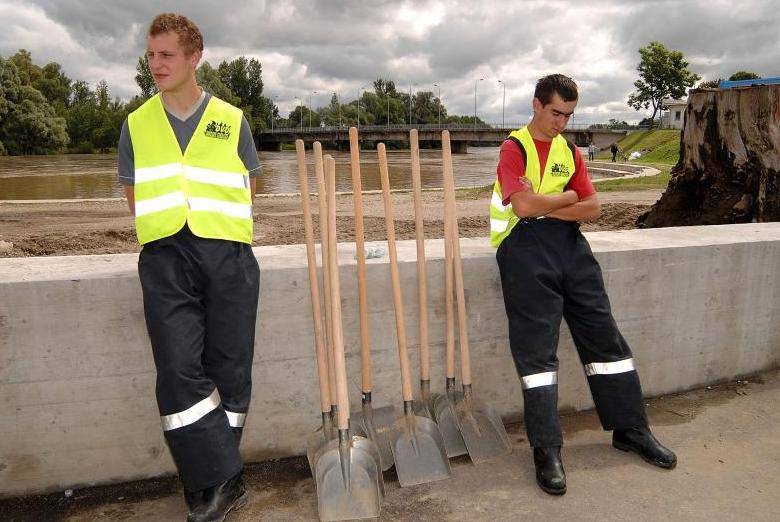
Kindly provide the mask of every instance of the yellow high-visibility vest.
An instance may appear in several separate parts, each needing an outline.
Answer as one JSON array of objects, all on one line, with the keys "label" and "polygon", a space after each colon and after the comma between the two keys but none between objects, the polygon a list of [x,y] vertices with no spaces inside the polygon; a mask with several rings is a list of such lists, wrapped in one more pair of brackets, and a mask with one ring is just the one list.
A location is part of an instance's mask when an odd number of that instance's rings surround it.
[{"label": "yellow high-visibility vest", "polygon": [[[525,176],[531,182],[534,192],[544,195],[562,193],[574,173],[575,168],[574,153],[566,139],[561,135],[556,136],[552,141],[543,176],[541,174],[540,162],[533,139],[526,126],[512,132],[508,138],[516,142],[521,148],[525,161]],[[503,206],[503,195],[500,182],[498,178],[494,184],[490,207],[490,224],[491,232],[490,237],[491,245],[497,248],[504,239],[508,236],[519,221],[518,216],[514,213],[511,203]]]},{"label": "yellow high-visibility vest", "polygon": [[199,237],[237,241],[252,244],[252,205],[248,173],[238,153],[238,145],[243,111],[219,99],[212,96],[184,153],[182,151],[167,117],[159,93],[128,116],[128,128],[133,148],[135,168],[135,223],[138,240],[141,245],[175,234],[187,223],[192,232]]}]

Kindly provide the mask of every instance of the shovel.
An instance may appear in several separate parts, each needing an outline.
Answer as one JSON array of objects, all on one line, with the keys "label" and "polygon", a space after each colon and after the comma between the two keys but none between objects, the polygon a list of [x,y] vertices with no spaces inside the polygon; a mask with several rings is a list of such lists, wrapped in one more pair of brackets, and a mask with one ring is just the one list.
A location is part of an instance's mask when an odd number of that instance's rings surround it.
[{"label": "shovel", "polygon": [[461,376],[463,396],[454,406],[462,436],[472,461],[476,464],[511,452],[511,444],[501,419],[495,410],[486,403],[477,399],[472,393],[467,318],[465,306],[465,297],[459,243],[459,235],[455,202],[455,196],[449,131],[444,130],[442,134],[442,138],[445,196],[445,205],[449,206],[450,224],[448,229],[454,261],[455,285],[458,309],[459,344],[461,355]]},{"label": "shovel", "polygon": [[410,140],[413,195],[415,215],[415,224],[417,255],[417,277],[419,328],[419,334],[420,346],[419,351],[420,363],[420,401],[414,401],[415,414],[434,419],[434,408],[435,396],[430,393],[430,359],[428,337],[427,282],[426,274],[424,222],[422,212],[422,204],[418,130],[414,129],[410,133]]},{"label": "shovel", "polygon": [[307,455],[310,468],[314,473],[314,456],[329,441],[337,437],[337,433],[333,426],[331,411],[329,383],[329,376],[326,349],[323,337],[323,328],[320,305],[319,285],[317,274],[316,254],[314,246],[307,174],[306,169],[304,144],[302,140],[295,140],[303,215],[312,310],[312,317],[314,325],[315,347],[319,381],[322,418],[322,426],[307,439]]},{"label": "shovel", "polygon": [[338,410],[337,420],[338,438],[329,442],[315,458],[315,481],[317,485],[318,509],[321,521],[330,521],[373,518],[379,517],[382,497],[382,478],[377,449],[374,443],[365,438],[351,435],[349,425],[349,407],[342,327],[335,219],[335,163],[332,157],[324,156],[328,178],[329,238],[328,254],[329,258],[330,295],[333,341],[334,366],[335,370]]},{"label": "shovel", "polygon": [[361,380],[362,406],[360,411],[352,413],[353,426],[378,446],[382,470],[389,470],[393,465],[393,457],[387,433],[397,416],[394,406],[387,406],[376,409],[372,408],[371,358],[369,340],[366,272],[362,202],[362,193],[358,133],[356,127],[351,127],[349,131],[352,181],[353,181],[355,232],[358,283],[362,382]]},{"label": "shovel", "polygon": [[402,300],[395,242],[392,199],[391,201],[386,153],[384,143],[379,143],[378,150],[381,181],[384,202],[391,276],[403,397],[403,417],[395,421],[391,428],[390,439],[399,483],[402,487],[431,482],[448,478],[451,474],[442,436],[436,423],[425,417],[414,414],[410,366],[407,349]]},{"label": "shovel", "polygon": [[443,436],[448,457],[457,457],[468,453],[461,433],[455,408],[456,403],[462,399],[462,393],[456,389],[455,374],[455,347],[453,290],[454,284],[453,256],[450,230],[452,218],[449,205],[447,193],[445,192],[444,218],[445,232],[445,314],[446,336],[446,371],[445,394],[437,397],[434,403],[434,415]]}]

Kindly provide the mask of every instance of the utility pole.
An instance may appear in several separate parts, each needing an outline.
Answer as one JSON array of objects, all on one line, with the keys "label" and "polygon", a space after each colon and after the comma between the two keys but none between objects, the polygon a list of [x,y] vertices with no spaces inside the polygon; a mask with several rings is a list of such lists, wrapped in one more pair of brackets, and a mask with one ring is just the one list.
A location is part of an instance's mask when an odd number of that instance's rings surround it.
[{"label": "utility pole", "polygon": [[483,78],[479,78],[479,80],[475,80],[474,93],[474,128],[478,127],[477,126],[477,87],[478,81],[482,81],[485,79]]},{"label": "utility pole", "polygon": [[498,80],[498,83],[501,83],[503,87],[503,91],[502,112],[502,129],[505,128],[505,122],[504,118],[505,112],[505,108],[506,88],[506,84],[502,80]]},{"label": "utility pole", "polygon": [[438,127],[441,128],[441,102],[440,85],[437,83],[432,84],[437,87],[438,91],[438,95],[437,99],[438,101],[437,105],[438,113]]},{"label": "utility pole", "polygon": [[318,91],[311,91],[309,95],[309,126],[310,130],[312,126],[312,94],[316,95]]},{"label": "utility pole", "polygon": [[411,127],[412,123],[412,86],[410,83],[409,90],[409,124]]}]

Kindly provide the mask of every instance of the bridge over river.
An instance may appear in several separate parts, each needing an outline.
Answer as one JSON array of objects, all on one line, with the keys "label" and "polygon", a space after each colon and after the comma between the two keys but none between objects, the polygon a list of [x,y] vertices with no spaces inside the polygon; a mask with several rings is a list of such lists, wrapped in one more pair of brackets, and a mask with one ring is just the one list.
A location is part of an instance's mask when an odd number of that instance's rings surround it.
[{"label": "bridge over river", "polygon": [[[441,142],[441,131],[445,129],[450,131],[453,152],[466,154],[468,145],[496,145],[503,141],[510,132],[521,126],[469,125],[364,125],[359,127],[360,138],[362,142],[408,142],[410,128],[418,129],[420,142]],[[291,143],[300,138],[309,143],[316,140],[330,145],[339,150],[347,150],[349,145],[348,126],[343,126],[279,128],[258,133],[256,139],[259,150],[280,150],[283,143]],[[607,147],[629,133],[633,129],[617,129],[595,128],[592,124],[568,125],[564,135],[579,146],[586,146],[592,141],[599,148]]]}]

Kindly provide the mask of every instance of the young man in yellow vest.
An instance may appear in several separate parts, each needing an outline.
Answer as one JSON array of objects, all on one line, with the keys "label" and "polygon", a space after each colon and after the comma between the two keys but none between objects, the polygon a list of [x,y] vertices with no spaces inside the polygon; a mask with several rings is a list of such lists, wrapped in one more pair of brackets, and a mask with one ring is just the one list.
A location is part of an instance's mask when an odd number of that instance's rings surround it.
[{"label": "young man in yellow vest", "polygon": [[658,442],[649,430],[643,406],[641,387],[629,347],[620,333],[612,316],[600,269],[584,236],[580,233],[578,222],[598,218],[601,207],[579,151],[561,135],[576,107],[578,96],[576,84],[565,75],[555,74],[539,79],[533,101],[533,120],[527,126],[512,132],[502,146],[490,210],[491,242],[496,249],[509,328],[510,348],[523,389],[525,423],[530,444],[533,448],[537,484],[547,493],[560,495],[566,492],[566,479],[560,455],[562,439],[557,410],[557,349],[561,317],[565,318],[582,362],[603,429],[613,431],[613,445],[618,449],[635,452],[652,464],[669,469],[676,465],[676,456]]},{"label": "young man in yellow vest", "polygon": [[195,72],[203,50],[202,34],[185,16],[167,13],[156,16],[148,30],[146,57],[159,92],[127,117],[121,133],[119,148],[119,173],[135,223],[138,238],[143,247],[139,257],[139,274],[143,292],[145,317],[157,370],[156,394],[164,434],[183,484],[191,521],[222,521],[228,512],[248,502],[241,474],[243,465],[238,448],[251,396],[251,371],[259,290],[259,267],[252,251],[252,203],[259,164],[250,129],[242,111],[203,91],[196,83]]}]

